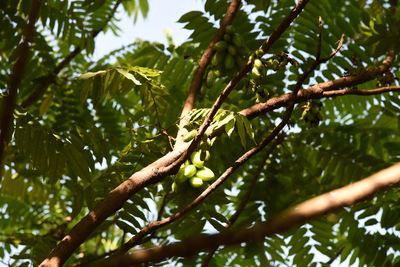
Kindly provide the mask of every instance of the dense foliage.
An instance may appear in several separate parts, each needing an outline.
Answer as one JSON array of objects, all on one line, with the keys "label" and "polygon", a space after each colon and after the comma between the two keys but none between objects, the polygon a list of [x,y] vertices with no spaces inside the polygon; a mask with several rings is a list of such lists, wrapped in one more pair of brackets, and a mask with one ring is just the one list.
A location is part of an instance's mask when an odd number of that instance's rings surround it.
[{"label": "dense foliage", "polygon": [[[397,92],[400,78],[399,48],[400,32],[400,8],[394,0],[310,0],[286,29],[279,26],[299,1],[287,0],[267,0],[243,1],[233,13],[227,12],[235,1],[221,0],[204,0],[204,10],[182,14],[179,22],[193,33],[188,41],[178,46],[170,40],[167,45],[140,40],[112,52],[100,60],[92,61],[98,33],[107,30],[120,34],[115,17],[116,12],[126,12],[135,18],[148,12],[148,0],[75,0],[1,0],[0,6],[0,99],[2,134],[0,201],[0,258],[13,266],[39,265],[64,236],[106,197],[108,193],[138,171],[175,149],[190,142],[187,132],[199,129],[216,99],[231,80],[235,86],[212,119],[203,137],[196,138],[198,155],[176,167],[133,190],[121,208],[117,206],[111,216],[103,218],[68,259],[66,264],[104,259],[118,248],[125,251],[176,242],[200,234],[252,226],[257,222],[269,220],[283,210],[328,191],[344,186],[398,162],[400,158],[400,100]],[[265,238],[262,242],[248,242],[238,246],[209,247],[216,253],[199,252],[194,256],[165,259],[159,265],[188,266],[199,264],[215,266],[322,266],[332,261],[371,266],[392,266],[399,263],[400,191],[394,186],[352,206],[320,216],[306,224]],[[141,229],[152,221],[159,221],[185,209],[203,190],[207,194],[204,200],[170,221],[161,223],[146,232]],[[188,95],[195,95],[196,101],[182,124],[181,111]],[[239,166],[235,163],[245,152],[264,143],[265,150],[247,157]],[[327,93],[307,96],[302,90],[323,88]],[[292,92],[299,97],[276,104],[280,96]],[[234,166],[222,184],[216,178]],[[356,92],[376,88],[387,89],[363,95]],[[282,126],[270,141],[264,142],[278,124]],[[204,164],[216,177],[203,170],[202,162],[207,156],[211,157]],[[15,100],[11,96],[13,81],[17,81]],[[272,46],[259,50],[268,37]],[[229,27],[220,21],[230,16]],[[24,60],[24,45],[29,45],[28,54]],[[219,183],[216,189],[207,189],[211,183]],[[33,19],[33,31],[29,30],[28,21]],[[8,120],[6,114],[11,108],[12,118]],[[269,38],[278,31],[277,40]],[[196,169],[184,169],[194,163]],[[18,72],[18,62],[24,67]],[[205,50],[208,54],[199,61]]]}]

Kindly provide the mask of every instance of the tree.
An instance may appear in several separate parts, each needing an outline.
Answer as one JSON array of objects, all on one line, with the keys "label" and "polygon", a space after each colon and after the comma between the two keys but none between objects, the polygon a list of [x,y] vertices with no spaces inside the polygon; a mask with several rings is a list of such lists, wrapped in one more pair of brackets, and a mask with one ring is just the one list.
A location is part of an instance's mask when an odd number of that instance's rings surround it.
[{"label": "tree", "polygon": [[138,40],[96,61],[92,61],[96,35],[108,29],[118,34],[115,15],[119,9],[135,17],[148,14],[148,1],[118,0],[75,1],[7,0],[0,3],[1,59],[0,63],[1,113],[0,143],[1,175],[0,197],[1,255],[10,255],[12,266],[61,266],[121,266],[138,263],[215,266],[268,266],[273,265],[317,266],[337,261],[373,266],[392,266],[400,261],[398,240],[400,205],[399,188],[390,186],[400,181],[399,151],[399,76],[400,11],[397,0],[349,1],[308,0],[204,1],[204,11],[193,11],[182,15],[179,22],[192,32],[190,40],[176,47],[170,37],[168,45]]}]

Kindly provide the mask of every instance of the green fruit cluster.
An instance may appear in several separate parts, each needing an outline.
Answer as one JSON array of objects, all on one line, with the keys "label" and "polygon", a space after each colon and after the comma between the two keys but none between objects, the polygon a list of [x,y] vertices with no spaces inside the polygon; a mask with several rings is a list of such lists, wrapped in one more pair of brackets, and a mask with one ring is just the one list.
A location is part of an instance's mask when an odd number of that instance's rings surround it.
[{"label": "green fruit cluster", "polygon": [[272,57],[268,59],[263,59],[264,53],[262,49],[258,49],[255,53],[252,54],[250,58],[253,62],[253,64],[250,75],[249,83],[249,87],[252,93],[255,93],[257,97],[255,102],[264,102],[268,97],[271,94],[270,89],[261,86],[262,80],[266,75],[268,70],[278,71],[280,70],[284,70],[287,64],[289,59],[286,53],[283,52],[278,55]]},{"label": "green fruit cluster", "polygon": [[305,121],[308,124],[313,127],[318,126],[320,122],[323,118],[321,113],[322,109],[322,104],[321,102],[313,101],[309,100],[306,105],[300,107],[304,110],[300,119]]},{"label": "green fruit cluster", "polygon": [[378,87],[389,86],[395,82],[396,78],[392,72],[390,71],[392,70],[387,70],[387,71],[380,75],[377,80],[376,83],[376,84]]},{"label": "green fruit cluster", "polygon": [[206,86],[211,87],[214,80],[218,77],[231,73],[235,69],[242,67],[244,64],[244,58],[247,54],[247,49],[244,44],[242,37],[237,33],[235,31],[232,25],[226,26],[226,30],[222,40],[216,43],[214,47],[215,51],[214,55],[211,60],[211,66],[206,76]]},{"label": "green fruit cluster", "polygon": [[210,156],[209,151],[198,150],[192,153],[190,160],[188,160],[182,165],[177,173],[174,178],[174,182],[172,185],[172,190],[175,191],[177,190],[179,184],[189,181],[190,185],[196,188],[202,186],[206,182],[213,180],[215,177],[213,171],[205,166],[205,161],[209,160]]}]

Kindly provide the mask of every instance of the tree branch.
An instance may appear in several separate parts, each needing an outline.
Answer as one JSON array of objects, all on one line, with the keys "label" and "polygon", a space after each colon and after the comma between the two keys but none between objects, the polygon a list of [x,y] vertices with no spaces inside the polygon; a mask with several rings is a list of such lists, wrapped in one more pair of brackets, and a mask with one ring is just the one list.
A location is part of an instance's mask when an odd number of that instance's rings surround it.
[{"label": "tree branch", "polygon": [[[168,217],[161,220],[155,221],[150,222],[144,227],[134,236],[127,242],[122,246],[118,254],[122,254],[125,253],[134,246],[145,236],[164,226],[169,224],[173,222],[182,217],[195,208],[208,196],[217,188],[237,169],[249,160],[253,156],[263,149],[264,147],[268,145],[273,138],[269,135],[261,144],[256,146],[249,150],[240,157],[229,167],[206,189],[195,199],[187,206],[183,209]],[[271,153],[278,143],[276,143],[267,150],[267,154]]]},{"label": "tree branch", "polygon": [[[320,87],[316,86],[312,86],[307,89],[299,90],[297,100],[296,98],[296,103],[300,103],[312,99],[321,99],[327,97],[331,97],[347,95],[372,95],[383,94],[381,93],[400,91],[400,86],[391,86],[372,89],[368,90],[350,89],[341,89],[337,90],[325,91]],[[262,114],[263,113],[283,107],[288,105],[291,93],[289,93],[276,97],[272,98],[265,102],[240,111],[239,113],[249,118],[253,118]]]},{"label": "tree branch", "polygon": [[[76,46],[74,50],[71,52],[44,78],[42,83],[38,85],[32,93],[22,102],[21,107],[26,108],[32,104],[42,96],[46,91],[49,86],[55,82],[55,79],[61,70],[69,64],[83,49],[81,46]],[[100,29],[93,31],[91,35],[93,39],[105,28],[114,15],[122,0],[117,0],[110,14],[106,19],[104,26]]]},{"label": "tree branch", "polygon": [[220,27],[215,34],[213,38],[206,48],[198,62],[198,66],[193,76],[190,87],[189,92],[187,96],[180,116],[179,129],[176,145],[178,145],[183,142],[182,139],[183,136],[180,130],[189,123],[187,116],[192,109],[193,109],[197,94],[201,87],[204,74],[206,69],[209,64],[214,53],[214,47],[217,42],[223,39],[226,27],[231,24],[240,6],[241,2],[240,0],[232,0],[228,7],[226,12],[221,22]]},{"label": "tree branch", "polygon": [[[165,177],[175,171],[176,165],[181,159],[182,153],[186,150],[188,145],[184,145],[145,167],[139,171],[136,172],[130,177],[107,194],[103,200],[79,222],[78,222],[56,247],[52,250],[47,258],[42,262],[40,266],[61,266],[79,245],[83,243],[93,230],[103,222],[107,218],[113,214],[118,210],[122,208],[123,204],[134,194],[147,185],[159,182]],[[186,159],[183,159],[181,163]]]},{"label": "tree branch", "polygon": [[[267,160],[272,152],[276,147],[278,145],[283,141],[283,135],[280,135],[274,144],[270,146],[270,148],[265,152],[264,156],[261,161],[254,173],[248,189],[247,190],[234,214],[230,218],[228,222],[225,226],[226,229],[229,229],[237,220],[249,201],[256,184],[261,174],[261,173],[265,166]],[[208,265],[216,251],[217,251],[218,247],[215,247],[210,250],[208,254],[204,259],[201,266],[204,267],[208,266]]]},{"label": "tree branch", "polygon": [[[389,69],[393,62],[394,58],[394,53],[392,50],[380,66],[367,68],[358,74],[324,82],[307,88],[308,89],[299,90],[296,102],[299,103],[311,99],[318,99],[324,97],[324,91],[330,91],[346,87],[350,87],[356,85],[372,80]],[[272,110],[287,106],[291,97],[292,93],[289,93],[268,99],[266,102],[256,104],[239,112],[241,114],[249,118],[253,118]]]},{"label": "tree branch", "polygon": [[284,135],[280,135],[279,137],[278,135],[276,142],[273,143],[265,153],[263,158],[262,159],[261,163],[255,171],[253,175],[252,179],[246,193],[236,211],[230,218],[226,226],[226,228],[228,228],[232,226],[236,221],[237,220],[249,201],[256,184],[261,174],[261,173],[265,166],[267,160],[270,156],[273,151],[278,145],[282,143],[284,139]]},{"label": "tree branch", "polygon": [[375,95],[384,93],[389,92],[399,91],[400,90],[400,86],[386,86],[388,87],[384,87],[367,90],[351,89],[342,89],[331,91],[323,92],[323,96],[328,97],[340,96],[347,95]]},{"label": "tree branch", "polygon": [[243,242],[256,241],[261,241],[266,236],[279,233],[304,223],[313,218],[343,207],[352,205],[364,199],[381,190],[400,182],[400,162],[390,167],[380,171],[362,180],[329,192],[308,200],[298,205],[283,212],[275,218],[265,222],[259,223],[250,228],[242,228],[211,235],[204,235],[168,245],[139,250],[130,254],[108,259],[97,265],[98,267],[107,266],[123,266],[148,262],[158,262],[170,257],[177,256],[187,257],[192,255],[199,251],[203,251],[215,246],[239,244]]},{"label": "tree branch", "polygon": [[[230,93],[237,84],[246,74],[251,68],[253,63],[252,60],[248,60],[248,62],[244,66],[241,71],[236,73],[231,80],[223,90],[214,103],[207,115],[202,124],[199,128],[195,137],[194,137],[185,153],[183,153],[182,158],[187,158],[193,151],[201,139],[208,127],[211,123],[215,115],[222,104],[226,99]],[[264,43],[260,49],[262,49],[264,53],[267,53],[272,45],[285,31],[304,8],[309,0],[299,0],[297,4],[284,19],[277,28]]]},{"label": "tree branch", "polygon": [[[300,76],[295,86],[295,88],[290,100],[292,103],[285,114],[283,119],[279,125],[273,130],[271,134],[266,137],[261,144],[251,149],[244,154],[230,167],[212,184],[188,206],[184,209],[165,219],[155,222],[151,222],[147,225],[121,248],[120,252],[118,254],[124,253],[133,246],[146,235],[167,224],[171,223],[193,209],[202,201],[221,184],[238,168],[248,160],[252,156],[259,152],[275,138],[288,122],[293,111],[297,92],[299,91],[303,83],[311,72],[315,70],[317,66],[325,62],[338,52],[343,42],[343,34],[336,50],[329,56],[325,58],[317,60]],[[199,131],[205,124],[204,122]],[[318,54],[317,58],[319,58]]]},{"label": "tree branch", "polygon": [[18,46],[17,59],[13,66],[10,78],[8,91],[8,95],[4,99],[4,103],[2,113],[0,120],[0,167],[1,169],[4,154],[8,141],[8,140],[11,135],[11,126],[13,119],[13,114],[16,104],[17,97],[18,93],[18,89],[25,71],[25,67],[27,62],[29,51],[29,44],[33,37],[35,29],[35,24],[38,18],[41,6],[41,0],[32,0],[30,8],[28,17],[28,21],[22,34],[22,43]]},{"label": "tree branch", "polygon": [[[107,218],[119,210],[126,201],[134,194],[144,187],[162,180],[164,177],[177,171],[179,167],[189,156],[195,149],[219,108],[225,100],[234,87],[251,68],[252,62],[249,60],[240,72],[236,73],[232,79],[221,93],[214,103],[203,123],[200,127],[197,134],[189,144],[184,143],[178,146],[171,152],[137,172],[110,192],[96,207],[71,229],[70,233],[64,237],[62,241],[53,249],[45,260],[41,263],[40,267],[55,266],[61,266],[79,245],[83,243],[93,230]],[[281,27],[279,31],[275,31],[266,42],[270,46],[277,40],[301,11],[309,0],[300,0],[281,24],[286,24]],[[270,143],[283,127],[273,132],[266,140]]]},{"label": "tree branch", "polygon": [[265,54],[266,53],[267,53],[271,47],[274,42],[279,39],[279,38],[282,34],[290,25],[294,20],[301,12],[309,1],[310,0],[298,0],[297,4],[285,18],[279,26],[272,32],[270,36],[267,40],[268,41],[264,42],[261,48]]}]

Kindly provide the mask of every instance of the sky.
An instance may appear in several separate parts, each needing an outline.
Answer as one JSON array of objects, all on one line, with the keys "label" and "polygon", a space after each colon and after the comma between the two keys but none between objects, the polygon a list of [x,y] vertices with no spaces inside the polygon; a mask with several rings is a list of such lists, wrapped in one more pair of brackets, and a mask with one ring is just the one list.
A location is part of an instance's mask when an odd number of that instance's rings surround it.
[{"label": "sky", "polygon": [[117,38],[110,30],[106,33],[101,33],[96,39],[96,47],[94,55],[94,58],[98,58],[113,50],[133,42],[136,38],[140,38],[144,40],[166,43],[166,37],[163,30],[169,30],[171,33],[176,44],[180,44],[186,41],[191,32],[182,28],[183,24],[181,24],[176,22],[182,15],[190,11],[197,10],[203,10],[203,0],[149,0],[149,11],[147,18],[139,17],[135,24],[132,19],[122,12],[122,8],[120,8],[118,13],[120,21],[118,25],[122,30]]}]

